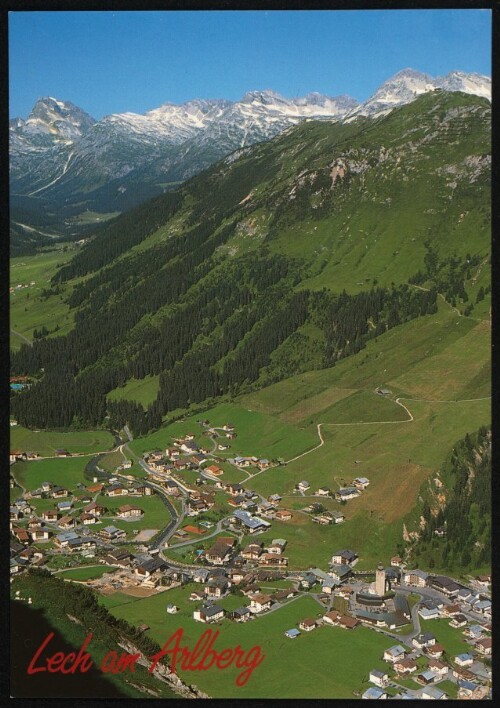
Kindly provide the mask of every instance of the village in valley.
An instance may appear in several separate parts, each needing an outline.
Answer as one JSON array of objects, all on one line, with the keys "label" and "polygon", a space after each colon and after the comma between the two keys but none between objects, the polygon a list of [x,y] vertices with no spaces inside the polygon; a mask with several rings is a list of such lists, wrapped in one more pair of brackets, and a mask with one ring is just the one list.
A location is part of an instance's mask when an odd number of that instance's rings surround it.
[{"label": "village in valley", "polygon": [[[359,569],[361,549],[336,546],[337,525],[350,523],[344,509],[358,497],[370,494],[370,478],[360,474],[338,487],[313,485],[306,479],[300,479],[286,498],[277,491],[265,494],[253,490],[253,481],[277,468],[287,475],[286,459],[237,454],[239,429],[229,422],[217,426],[207,419],[190,418],[187,432],[165,441],[165,445],[133,454],[131,433],[125,427],[112,452],[85,456],[61,448],[43,460],[44,466],[52,460],[57,474],[41,479],[38,472],[42,456],[29,450],[11,449],[10,570],[12,579],[32,567],[42,567],[69,581],[88,584],[112,607],[114,597],[125,598],[116,613],[127,618],[126,609],[143,604],[145,609],[130,618],[146,633],[159,618],[167,629],[189,625],[195,634],[197,623],[225,628],[240,625],[242,643],[254,624],[285,652],[289,646],[308,642],[317,633],[322,635],[322,646],[342,640],[357,645],[356,633],[366,633],[377,642],[372,665],[366,665],[351,693],[358,698],[482,699],[491,696],[491,576],[469,576],[466,581],[435,574],[413,565],[395,553],[371,568]],[[330,561],[323,567],[298,563],[294,551],[294,520],[305,518],[328,541]],[[65,476],[64,465],[72,464],[71,472]],[[445,536],[446,527],[435,532]],[[304,504],[289,503],[295,498]]]}]

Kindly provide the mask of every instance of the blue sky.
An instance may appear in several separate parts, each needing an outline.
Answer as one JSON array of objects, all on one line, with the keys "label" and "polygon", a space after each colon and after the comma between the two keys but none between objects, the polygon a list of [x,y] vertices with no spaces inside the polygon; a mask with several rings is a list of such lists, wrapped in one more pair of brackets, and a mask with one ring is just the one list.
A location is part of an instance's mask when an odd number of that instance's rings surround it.
[{"label": "blue sky", "polygon": [[186,12],[10,12],[9,20],[10,115],[26,117],[37,98],[48,95],[73,102],[97,118],[115,112],[144,112],[167,102],[179,103],[194,98],[225,98],[237,101],[246,91],[270,88],[290,98],[315,91],[333,96],[347,93],[359,100],[365,100],[382,82],[401,69],[409,67],[437,76],[456,69],[491,75],[491,13],[487,10],[433,10],[331,11]]}]

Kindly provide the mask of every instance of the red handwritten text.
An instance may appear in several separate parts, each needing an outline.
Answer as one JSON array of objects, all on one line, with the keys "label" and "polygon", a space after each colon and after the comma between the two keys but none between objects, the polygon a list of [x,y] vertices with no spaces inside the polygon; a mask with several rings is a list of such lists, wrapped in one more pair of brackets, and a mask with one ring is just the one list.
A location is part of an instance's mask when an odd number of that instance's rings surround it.
[{"label": "red handwritten text", "polygon": [[149,669],[150,673],[154,671],[160,659],[167,655],[171,655],[171,668],[175,673],[177,665],[184,671],[205,671],[215,666],[219,669],[225,669],[233,665],[237,668],[244,669],[236,678],[236,684],[241,687],[246,684],[255,668],[259,666],[265,657],[259,646],[255,646],[246,652],[238,645],[233,649],[229,648],[223,649],[219,652],[212,648],[221,632],[210,629],[206,630],[197,641],[192,652],[187,646],[181,648],[181,642],[184,630],[180,627],[167,641],[159,652],[151,657],[152,663]]},{"label": "red handwritten text", "polygon": [[29,675],[47,671],[51,673],[74,674],[77,672],[85,673],[92,667],[93,663],[90,656],[85,650],[92,638],[92,634],[88,634],[81,647],[78,653],[73,652],[66,655],[62,652],[57,652],[51,656],[45,658],[45,665],[43,665],[43,659],[37,667],[37,663],[48,645],[54,637],[54,632],[51,632],[42,642],[32,659],[26,671]]}]

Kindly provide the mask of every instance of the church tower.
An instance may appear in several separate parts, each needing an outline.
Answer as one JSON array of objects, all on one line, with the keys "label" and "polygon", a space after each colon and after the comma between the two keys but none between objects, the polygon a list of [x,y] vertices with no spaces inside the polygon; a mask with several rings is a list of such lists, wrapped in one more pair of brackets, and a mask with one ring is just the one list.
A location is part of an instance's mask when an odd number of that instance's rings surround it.
[{"label": "church tower", "polygon": [[376,571],[375,588],[376,595],[381,596],[385,595],[386,589],[386,575],[383,566],[379,564]]}]

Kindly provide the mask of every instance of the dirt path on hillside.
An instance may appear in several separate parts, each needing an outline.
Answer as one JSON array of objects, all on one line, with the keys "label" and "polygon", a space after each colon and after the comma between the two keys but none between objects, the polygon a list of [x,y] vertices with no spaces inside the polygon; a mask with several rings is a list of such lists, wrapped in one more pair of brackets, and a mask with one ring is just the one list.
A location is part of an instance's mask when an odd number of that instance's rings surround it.
[{"label": "dirt path on hillside", "polygon": [[430,403],[462,403],[479,401],[484,400],[490,400],[491,396],[477,398],[456,400],[441,400],[415,399],[404,397],[398,397],[394,402],[405,410],[409,417],[405,420],[387,421],[354,422],[344,423],[321,423],[317,424],[317,431],[320,442],[317,446],[287,461],[287,464],[310,454],[324,445],[324,439],[321,433],[321,426],[327,426],[332,427],[336,426],[340,427],[349,426],[392,424],[404,424],[414,422],[414,417],[408,407],[401,402],[401,400]]}]

